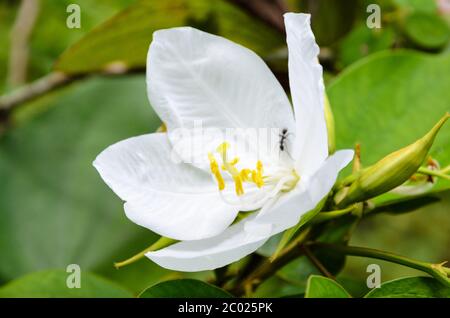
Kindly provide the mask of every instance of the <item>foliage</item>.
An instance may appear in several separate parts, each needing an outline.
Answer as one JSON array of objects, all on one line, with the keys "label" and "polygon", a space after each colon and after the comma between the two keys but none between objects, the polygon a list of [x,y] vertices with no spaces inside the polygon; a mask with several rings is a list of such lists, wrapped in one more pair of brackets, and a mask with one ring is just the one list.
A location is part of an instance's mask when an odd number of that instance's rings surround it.
[{"label": "foliage", "polygon": [[198,280],[188,279],[182,279],[180,280],[171,280],[157,284],[148,288],[139,295],[140,298],[228,298],[232,295],[217,287]]},{"label": "foliage", "polygon": [[90,298],[94,297],[111,298],[125,298],[132,297],[132,294],[121,286],[90,273],[83,273],[82,288],[68,288],[66,282],[68,275],[65,271],[59,270],[48,270],[50,271],[34,272],[11,282],[5,285],[0,288],[0,298],[15,298],[19,297],[38,298],[47,298],[51,297],[66,298]]}]

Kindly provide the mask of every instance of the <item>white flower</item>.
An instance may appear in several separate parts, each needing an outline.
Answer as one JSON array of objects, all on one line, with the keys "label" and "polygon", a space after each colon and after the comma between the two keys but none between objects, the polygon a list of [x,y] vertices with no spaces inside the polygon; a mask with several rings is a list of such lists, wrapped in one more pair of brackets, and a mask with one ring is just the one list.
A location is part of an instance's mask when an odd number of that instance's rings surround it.
[{"label": "white flower", "polygon": [[[125,213],[130,220],[163,236],[182,241],[163,249],[147,253],[147,257],[165,268],[183,271],[199,271],[217,268],[238,260],[256,250],[272,236],[296,225],[304,214],[314,208],[329,192],[336,180],[338,172],[352,160],[352,150],[339,151],[329,157],[327,147],[327,134],[324,113],[324,88],[321,68],[317,58],[319,50],[310,27],[310,15],[287,13],[285,19],[289,57],[289,73],[293,110],[283,89],[263,61],[251,51],[226,39],[187,27],[155,31],[147,60],[147,83],[150,102],[168,129],[168,134],[156,133],[131,138],[110,146],[97,157],[94,164],[104,180],[125,203]],[[193,128],[193,121],[202,120],[203,127],[229,128],[276,127],[285,132],[286,138],[281,160],[277,160],[251,152],[238,160],[228,154],[230,144],[214,140],[217,151],[193,153],[205,160],[199,164],[175,163],[170,159],[174,143],[173,132],[180,128]],[[238,223],[233,223],[239,211],[258,210]],[[177,140],[177,144],[188,145],[190,140]],[[176,152],[185,160],[182,149]]]}]

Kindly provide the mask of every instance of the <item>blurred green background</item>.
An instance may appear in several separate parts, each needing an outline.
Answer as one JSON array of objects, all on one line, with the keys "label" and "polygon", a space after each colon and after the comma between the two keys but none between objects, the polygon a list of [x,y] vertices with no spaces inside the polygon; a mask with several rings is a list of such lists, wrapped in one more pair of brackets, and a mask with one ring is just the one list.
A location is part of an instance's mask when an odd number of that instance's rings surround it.
[{"label": "blurred green background", "polygon": [[[92,166],[93,158],[107,146],[122,139],[156,130],[161,124],[147,100],[144,77],[146,52],[154,30],[181,25],[190,25],[228,38],[254,50],[264,58],[283,84],[287,84],[287,54],[283,32],[279,28],[282,10],[311,13],[313,29],[321,49],[320,61],[324,67],[327,90],[335,116],[338,148],[353,147],[357,141],[361,143],[363,164],[368,165],[390,152],[413,141],[425,133],[450,107],[450,6],[448,1],[428,0],[309,0],[269,1],[278,17],[268,21],[247,1],[205,0],[143,1],[121,0],[40,0],[36,21],[28,42],[29,52],[25,83],[12,82],[11,54],[15,38],[12,32],[21,1],[0,0],[0,95],[7,94],[56,70],[77,78],[73,83],[17,107],[7,114],[0,112],[0,284],[14,283],[21,287],[0,291],[0,296],[42,295],[49,296],[136,296],[148,286],[171,278],[188,277],[209,280],[213,273],[174,273],[145,260],[119,270],[114,269],[113,262],[124,259],[146,248],[158,236],[126,220],[120,201],[104,184]],[[351,238],[351,244],[377,248],[432,262],[450,260],[450,192],[441,191],[441,202],[418,209],[412,213],[381,213],[362,221]],[[309,273],[317,273],[306,259],[301,258],[289,264],[261,286],[255,295],[272,297],[303,293]],[[414,270],[375,260],[349,257],[337,279],[357,296],[365,293],[366,265],[376,263],[382,267],[382,281],[419,274]],[[94,287],[85,294],[66,294],[67,290],[47,292],[42,282],[64,279],[66,265],[79,264],[84,271],[92,273],[88,285]],[[450,164],[450,127],[444,127],[431,153],[444,166]],[[81,9],[81,29],[69,29],[66,25],[67,5],[77,3]],[[381,28],[370,29],[366,26],[367,6],[373,2],[381,7]],[[32,273],[51,269],[61,270],[43,275]],[[444,191],[450,185],[441,181],[437,187]],[[24,279],[29,288],[19,284]]]}]

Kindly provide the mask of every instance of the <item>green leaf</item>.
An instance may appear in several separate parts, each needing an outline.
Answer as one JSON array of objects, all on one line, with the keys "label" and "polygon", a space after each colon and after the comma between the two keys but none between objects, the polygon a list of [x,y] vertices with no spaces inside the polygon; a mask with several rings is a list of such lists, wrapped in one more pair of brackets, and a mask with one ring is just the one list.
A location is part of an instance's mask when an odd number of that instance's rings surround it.
[{"label": "green leaf", "polygon": [[439,282],[433,278],[429,277],[410,277],[408,278],[402,278],[386,282],[381,284],[380,288],[376,288],[370,291],[365,297],[368,298],[450,298],[450,288],[444,286]]},{"label": "green leaf", "polygon": [[181,279],[179,280],[174,280],[162,282],[150,287],[141,293],[139,297],[142,298],[231,298],[232,296],[227,292],[217,287],[199,280],[189,279]]},{"label": "green leaf", "polygon": [[260,285],[252,296],[259,298],[273,298],[288,297],[290,296],[304,294],[306,285],[299,285],[294,282],[290,282],[282,278],[278,275],[275,275],[264,281],[261,285]]},{"label": "green leaf", "polygon": [[305,296],[305,298],[352,298],[345,289],[335,281],[331,279],[321,276],[315,275],[311,275],[308,280]]},{"label": "green leaf", "polygon": [[292,261],[277,272],[276,276],[284,282],[297,288],[296,293],[305,292],[308,279],[311,275],[319,275],[321,274],[315,266],[311,262],[306,256],[302,256]]},{"label": "green leaf", "polygon": [[[400,51],[395,53],[383,52],[371,56],[355,64],[341,74],[329,87],[328,93],[335,117],[337,149],[352,148],[358,141],[361,145],[363,166],[369,166],[388,154],[413,142],[423,135],[449,110],[450,88],[450,54],[432,56],[408,51]],[[430,154],[444,166],[450,163],[450,126],[446,125],[440,131],[431,150]],[[439,180],[433,190],[443,189],[450,186],[450,181]],[[439,79],[430,85],[430,79]]]},{"label": "green leaf", "polygon": [[127,69],[145,68],[147,51],[154,31],[165,28],[190,25],[225,37],[249,48],[260,54],[267,54],[275,48],[284,45],[284,38],[276,31],[256,19],[249,16],[238,8],[223,0],[201,0],[197,1],[181,0],[168,1],[150,0],[141,0],[97,27],[69,49],[62,55],[55,68],[66,73],[75,74],[102,71],[120,72]]},{"label": "green leaf", "polygon": [[69,288],[67,284],[68,277],[73,274],[60,270],[51,270],[32,273],[17,279],[1,287],[0,288],[0,298],[91,298],[127,298],[133,296],[131,292],[116,284],[93,274],[81,271],[80,278],[80,288]]},{"label": "green leaf", "polygon": [[[154,131],[161,123],[149,106],[146,94],[144,76],[129,76],[118,78],[94,78],[88,81],[78,83],[30,104],[15,115],[16,126],[0,137],[0,248],[3,260],[0,264],[0,276],[6,281],[34,271],[52,268],[65,268],[69,264],[79,264],[83,270],[94,271],[121,280],[122,276],[132,276],[130,288],[139,291],[170,273],[146,259],[142,264],[119,270],[114,269],[113,263],[127,258],[143,250],[159,237],[155,234],[130,222],[125,216],[122,202],[104,183],[91,164],[96,156],[108,146],[123,139]],[[134,270],[139,270],[139,275],[129,273]]]},{"label": "green leaf", "polygon": [[424,13],[414,13],[407,17],[404,27],[407,36],[417,45],[426,49],[436,49],[444,47],[448,42],[450,38],[450,29],[446,22],[442,18],[435,14]]},{"label": "green leaf", "polygon": [[341,67],[345,67],[358,60],[364,57],[379,51],[387,49],[395,42],[395,34],[392,28],[387,26],[379,29],[369,29],[366,24],[361,24],[353,29],[339,44],[339,63]]}]

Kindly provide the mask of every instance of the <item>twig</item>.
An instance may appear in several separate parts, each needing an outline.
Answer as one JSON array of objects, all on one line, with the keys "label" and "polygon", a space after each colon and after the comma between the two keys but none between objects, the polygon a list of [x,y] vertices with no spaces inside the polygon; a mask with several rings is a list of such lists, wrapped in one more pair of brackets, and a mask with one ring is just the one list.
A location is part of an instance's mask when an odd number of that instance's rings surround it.
[{"label": "twig", "polygon": [[444,173],[441,171],[432,170],[424,167],[420,167],[417,172],[417,173],[425,175],[439,177],[448,180],[450,180],[450,175],[448,175]]},{"label": "twig", "polygon": [[272,262],[271,263],[268,259],[250,275],[245,279],[230,290],[234,295],[240,296],[245,294],[248,295],[257,287],[281,268],[288,263],[303,254],[303,251],[297,246],[290,250],[285,254],[281,255]]},{"label": "twig", "polygon": [[56,71],[49,74],[29,84],[19,88],[11,93],[6,95],[0,96],[0,112],[7,112],[24,103],[32,100],[52,91],[84,78],[98,75],[109,76],[118,76],[128,74],[143,73],[143,68],[132,68],[122,72],[118,72],[114,70],[107,70],[100,72],[82,74],[68,75],[62,72]]},{"label": "twig", "polygon": [[39,8],[39,0],[22,0],[18,11],[17,16],[11,31],[10,36],[11,41],[10,56],[8,75],[8,83],[13,87],[26,83],[29,54],[29,50],[28,43],[38,16]]},{"label": "twig", "polygon": [[309,228],[304,230],[297,238],[280,253],[278,257],[272,260],[271,258],[267,259],[246,277],[237,281],[237,284],[233,287],[229,291],[238,296],[246,295],[249,296],[253,290],[270,277],[286,264],[300,256],[303,255],[303,251],[300,247],[303,242],[308,239],[310,231]]},{"label": "twig", "polygon": [[[98,73],[94,73],[77,75],[69,75],[56,71],[41,78],[30,84],[8,94],[0,96],[0,111],[6,119],[8,114],[13,108],[65,85],[88,76],[99,74],[106,75],[118,75],[111,71],[106,71]],[[228,0],[231,2],[248,11],[278,30],[284,32],[284,26],[282,14],[288,9],[283,0]],[[141,68],[131,69],[119,73],[119,75],[140,72]]]},{"label": "twig", "polygon": [[72,77],[68,76],[63,73],[59,72],[54,72],[45,76],[26,86],[20,88],[8,95],[0,96],[0,111],[9,111],[14,107],[23,103],[31,100],[46,93],[59,87],[67,84],[81,77]]},{"label": "twig", "polygon": [[446,173],[450,173],[450,165],[446,166],[445,168],[441,169],[441,173],[448,174]]},{"label": "twig", "polygon": [[226,265],[226,266],[219,268],[215,269],[214,272],[214,278],[209,282],[212,284],[216,285],[220,287],[224,285],[229,280],[230,276],[228,273],[229,266]]},{"label": "twig", "polygon": [[319,213],[310,221],[314,224],[321,223],[341,217],[348,214],[352,213],[356,206],[352,205],[348,207],[347,208],[338,210],[330,211],[329,212],[325,211]]},{"label": "twig", "polygon": [[252,274],[253,271],[264,261],[264,257],[256,253],[254,253],[249,256],[249,259],[247,263],[241,268],[240,268],[236,277],[236,281],[239,281]]},{"label": "twig", "polygon": [[301,248],[303,249],[304,253],[317,269],[325,276],[334,280],[335,278],[326,268],[320,261],[310,250],[306,245],[302,245]]},{"label": "twig", "polygon": [[318,242],[312,242],[307,245],[313,247],[328,248],[337,252],[347,255],[374,258],[402,265],[422,271],[432,276],[438,280],[443,284],[450,287],[450,280],[448,276],[450,272],[449,268],[444,267],[445,263],[435,264],[419,261],[392,253],[369,248],[359,247]]},{"label": "twig", "polygon": [[270,25],[279,31],[283,33],[285,32],[284,22],[283,18],[283,14],[288,10],[287,6],[283,0],[227,0],[253,15],[257,17],[261,20]]}]

